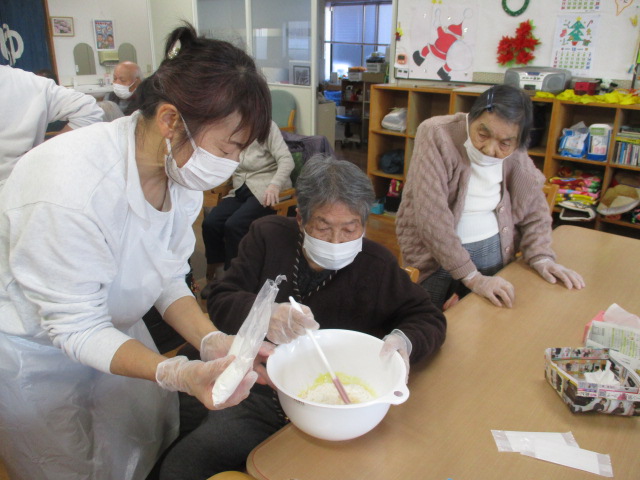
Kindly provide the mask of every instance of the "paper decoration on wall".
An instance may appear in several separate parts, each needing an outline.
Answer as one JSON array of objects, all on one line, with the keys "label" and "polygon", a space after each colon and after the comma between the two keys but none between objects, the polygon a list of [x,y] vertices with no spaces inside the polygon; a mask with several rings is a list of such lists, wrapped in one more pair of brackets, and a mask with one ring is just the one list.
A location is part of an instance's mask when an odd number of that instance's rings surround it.
[{"label": "paper decoration on wall", "polygon": [[620,15],[620,13],[633,3],[634,0],[615,0],[616,6],[616,15]]},{"label": "paper decoration on wall", "polygon": [[[414,50],[411,58],[415,67],[421,67],[427,75],[412,75],[412,78],[436,78],[428,72],[435,70],[437,76],[440,80],[449,81],[453,79],[470,80],[470,69],[473,63],[473,51],[471,46],[467,41],[468,28],[465,23],[473,16],[473,11],[469,8],[449,8],[447,16],[443,19],[442,8],[438,7],[433,10],[433,22],[430,29],[422,27],[423,31],[426,31],[428,40],[421,44],[418,49]],[[413,29],[414,33],[421,30]],[[411,69],[412,74],[417,69]]]},{"label": "paper decoration on wall", "polygon": [[554,67],[567,69],[571,71],[573,75],[579,76],[587,74],[591,70],[593,63],[593,56],[595,49],[594,40],[600,19],[600,15],[594,15],[585,14],[581,15],[562,15],[558,16],[551,65]]},{"label": "paper decoration on wall", "polygon": [[530,1],[531,0],[524,0],[523,4],[521,8],[515,11],[510,9],[508,5],[507,0],[502,0],[502,7],[505,12],[509,15],[515,17],[521,15],[528,8]]},{"label": "paper decoration on wall", "polygon": [[515,37],[511,37],[503,36],[498,45],[497,52],[497,60],[499,64],[504,66],[519,65],[527,65],[536,57],[532,54],[536,46],[540,43],[539,39],[534,36],[532,32],[534,28],[532,20],[528,20],[521,23],[517,28]]},{"label": "paper decoration on wall", "polygon": [[562,0],[561,5],[561,10],[582,11],[592,11],[600,9],[601,0]]}]

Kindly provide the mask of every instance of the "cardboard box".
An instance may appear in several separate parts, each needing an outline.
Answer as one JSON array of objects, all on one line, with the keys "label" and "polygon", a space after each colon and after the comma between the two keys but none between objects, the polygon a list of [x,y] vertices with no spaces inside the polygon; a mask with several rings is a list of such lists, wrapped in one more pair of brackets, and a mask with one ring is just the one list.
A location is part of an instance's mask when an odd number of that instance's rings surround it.
[{"label": "cardboard box", "polygon": [[386,73],[386,70],[388,65],[386,62],[382,63],[373,63],[367,62],[366,65],[367,72],[374,73]]},{"label": "cardboard box", "polygon": [[385,79],[385,73],[358,72],[348,72],[348,81],[361,81],[373,83],[383,83]]}]

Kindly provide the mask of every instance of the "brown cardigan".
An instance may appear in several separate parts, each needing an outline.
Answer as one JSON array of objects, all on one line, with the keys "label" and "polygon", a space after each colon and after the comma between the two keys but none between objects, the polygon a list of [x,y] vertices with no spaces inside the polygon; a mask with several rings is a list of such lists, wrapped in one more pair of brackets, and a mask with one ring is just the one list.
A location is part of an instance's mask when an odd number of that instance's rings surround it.
[{"label": "brown cardigan", "polygon": [[[419,126],[416,136],[414,149],[396,220],[396,231],[404,262],[420,269],[420,283],[441,266],[451,274],[454,279],[462,279],[476,269],[456,233],[456,226],[462,214],[471,171],[470,161],[463,145],[467,137],[465,112],[430,118]],[[556,259],[551,247],[551,218],[542,188],[545,179],[524,150],[517,150],[504,161],[501,199],[496,208],[504,266],[513,260],[515,253],[521,250],[525,261],[529,263],[545,258]]]}]

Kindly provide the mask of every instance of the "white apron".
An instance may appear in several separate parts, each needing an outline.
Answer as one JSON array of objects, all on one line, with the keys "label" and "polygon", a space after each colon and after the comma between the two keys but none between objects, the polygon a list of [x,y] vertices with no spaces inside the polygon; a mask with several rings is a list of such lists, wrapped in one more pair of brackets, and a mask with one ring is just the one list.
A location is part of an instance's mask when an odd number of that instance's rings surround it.
[{"label": "white apron", "polygon": [[[177,393],[164,391],[153,382],[106,374],[71,360],[57,348],[37,340],[0,333],[0,411],[12,413],[0,419],[0,455],[4,458],[12,480],[144,480],[161,452],[177,437],[179,425]],[[170,251],[174,248],[187,250],[169,233],[191,227],[186,217],[169,212],[148,211],[149,217],[145,220],[135,213],[130,209],[123,235],[118,273],[110,287],[107,304],[115,326],[153,350],[157,350],[141,317],[154,303],[170,277],[184,267],[188,251]]]}]

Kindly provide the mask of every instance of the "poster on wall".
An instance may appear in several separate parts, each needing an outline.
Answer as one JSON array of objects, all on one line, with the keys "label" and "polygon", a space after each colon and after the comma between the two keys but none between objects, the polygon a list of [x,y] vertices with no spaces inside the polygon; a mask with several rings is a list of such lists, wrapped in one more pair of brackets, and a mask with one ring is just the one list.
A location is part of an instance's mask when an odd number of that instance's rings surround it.
[{"label": "poster on wall", "polygon": [[403,35],[396,34],[396,51],[395,66],[407,70],[408,78],[441,80],[448,81],[472,81],[477,24],[477,1],[449,0],[445,3],[421,2],[412,5],[408,23],[402,25]]},{"label": "poster on wall", "polygon": [[113,20],[93,20],[93,29],[94,33],[96,50],[115,50],[114,29]]},{"label": "poster on wall", "polygon": [[562,15],[557,16],[556,30],[554,40],[554,45],[551,62],[552,67],[570,70],[573,76],[585,76],[590,74],[594,61],[594,53],[600,45],[595,38],[600,20],[600,16],[596,14],[584,14]]},{"label": "poster on wall", "polygon": [[45,14],[43,0],[2,0],[2,6],[0,10],[0,65],[9,65],[29,71],[36,71],[42,69],[52,69],[51,53],[49,49],[48,32],[48,19]]}]

